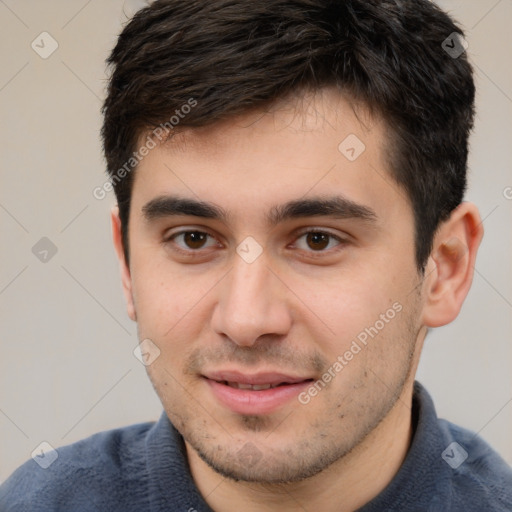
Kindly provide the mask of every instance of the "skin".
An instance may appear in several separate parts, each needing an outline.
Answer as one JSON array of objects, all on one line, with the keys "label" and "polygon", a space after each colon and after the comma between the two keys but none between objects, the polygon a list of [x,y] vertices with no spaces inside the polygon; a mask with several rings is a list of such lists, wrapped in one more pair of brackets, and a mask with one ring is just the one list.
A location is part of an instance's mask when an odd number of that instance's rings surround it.
[{"label": "skin", "polygon": [[[184,438],[192,476],[209,505],[216,511],[296,510],[353,511],[371,500],[391,481],[406,456],[411,439],[411,408],[414,377],[427,328],[447,324],[456,317],[471,284],[476,253],[483,232],[476,206],[464,202],[438,230],[424,276],[415,268],[413,212],[405,192],[393,180],[384,154],[386,125],[360,108],[356,111],[338,91],[326,89],[281,103],[266,112],[252,112],[205,128],[185,130],[149,152],[136,170],[129,226],[130,266],[124,261],[118,212],[112,209],[112,229],[130,318],[138,323],[139,340],[151,339],[161,353],[146,369],[168,416]],[[233,369],[249,373],[275,371],[318,380],[366,327],[372,326],[397,302],[402,308],[306,405],[294,398],[268,414],[236,414],[217,400],[201,374],[218,369]],[[340,195],[373,210],[375,217],[371,222],[357,218],[305,217],[285,220],[269,227],[266,216],[272,206],[299,199]],[[154,198],[171,195],[214,203],[230,213],[225,221],[186,215],[145,218],[143,208]],[[350,162],[337,148],[348,134],[355,134],[367,147],[359,157]],[[250,264],[237,253],[236,247],[249,235],[263,248],[258,258]],[[168,238],[180,230],[208,232],[203,245],[183,236]],[[321,237],[326,246],[317,243],[299,230],[327,232],[337,238]]]}]

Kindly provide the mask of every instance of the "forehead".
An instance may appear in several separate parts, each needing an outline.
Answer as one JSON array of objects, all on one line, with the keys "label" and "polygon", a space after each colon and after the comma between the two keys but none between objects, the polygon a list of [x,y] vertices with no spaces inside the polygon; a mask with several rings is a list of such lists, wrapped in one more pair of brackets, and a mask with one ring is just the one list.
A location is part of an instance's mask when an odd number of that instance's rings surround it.
[{"label": "forehead", "polygon": [[[372,115],[366,106],[333,87],[325,87],[314,91],[304,91],[290,95],[264,107],[254,108],[236,116],[232,116],[205,126],[190,128],[186,128],[186,115],[184,119],[184,129],[178,124],[167,145],[169,150],[178,154],[182,152],[191,151],[198,153],[220,153],[228,146],[232,153],[240,147],[243,139],[255,148],[257,144],[264,136],[276,138],[282,136],[308,137],[312,139],[316,136],[324,138],[326,145],[332,145],[333,141],[328,138],[336,130],[335,140],[345,132],[357,134],[361,139],[372,137],[372,145],[382,145],[386,130],[383,121],[378,117]],[[295,149],[290,145],[279,150]],[[268,143],[267,150],[271,151],[274,146]],[[306,152],[308,146],[301,149]],[[247,153],[248,147],[242,148]]]},{"label": "forehead", "polygon": [[286,100],[265,111],[254,111],[200,128],[185,128],[176,133],[167,143],[158,145],[141,162],[136,170],[132,196],[133,206],[141,211],[144,203],[160,195],[178,195],[219,204],[226,210],[241,216],[266,215],[265,208],[309,196],[324,196],[336,194],[385,214],[385,210],[395,208],[398,200],[407,203],[406,195],[393,180],[386,157],[387,149],[386,127],[381,120],[370,116],[365,109],[356,107],[336,90],[326,90]]}]

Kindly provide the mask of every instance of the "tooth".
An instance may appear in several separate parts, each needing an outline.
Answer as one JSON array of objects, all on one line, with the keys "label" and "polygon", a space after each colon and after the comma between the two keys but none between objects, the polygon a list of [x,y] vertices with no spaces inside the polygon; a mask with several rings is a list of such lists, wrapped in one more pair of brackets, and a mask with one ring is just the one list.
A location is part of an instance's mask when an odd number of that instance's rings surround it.
[{"label": "tooth", "polygon": [[252,389],[253,387],[253,386],[249,384],[237,383],[233,383],[234,387],[238,387],[238,389]]},{"label": "tooth", "polygon": [[263,390],[270,389],[271,385],[269,384],[266,384],[262,385],[253,385],[252,388],[254,390]]},{"label": "tooth", "polygon": [[273,385],[269,384],[255,385],[233,382],[226,382],[228,381],[224,382],[229,386],[235,388],[235,389],[254,390],[264,390],[272,388],[277,386],[279,384]]}]

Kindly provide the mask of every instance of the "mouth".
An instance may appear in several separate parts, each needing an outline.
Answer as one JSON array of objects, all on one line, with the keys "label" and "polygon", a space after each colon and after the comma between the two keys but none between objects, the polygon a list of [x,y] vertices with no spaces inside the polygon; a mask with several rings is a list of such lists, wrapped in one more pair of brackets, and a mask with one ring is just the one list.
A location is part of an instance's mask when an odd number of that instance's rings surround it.
[{"label": "mouth", "polygon": [[222,381],[219,383],[238,389],[243,389],[257,391],[275,388],[282,385],[287,385],[287,383],[271,384],[248,384],[237,382]]},{"label": "mouth", "polygon": [[282,373],[270,372],[250,374],[233,371],[220,371],[216,372],[209,372],[202,376],[219,404],[235,413],[249,415],[268,414],[278,409],[288,403],[313,381],[313,377],[288,375]]}]

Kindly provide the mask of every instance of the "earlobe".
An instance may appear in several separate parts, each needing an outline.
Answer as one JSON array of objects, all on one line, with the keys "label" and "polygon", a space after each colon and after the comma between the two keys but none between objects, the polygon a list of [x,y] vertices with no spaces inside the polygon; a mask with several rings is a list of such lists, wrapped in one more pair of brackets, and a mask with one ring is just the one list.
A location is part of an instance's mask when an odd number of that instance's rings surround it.
[{"label": "earlobe", "polygon": [[424,293],[425,298],[422,321],[427,327],[438,327],[452,322],[458,315],[472,283],[477,251],[483,235],[483,229],[478,211],[475,205],[468,203],[463,203],[452,212],[448,220],[442,223],[435,235],[432,252],[425,272]]},{"label": "earlobe", "polygon": [[121,223],[118,206],[117,205],[111,208],[111,222],[113,242],[119,263],[120,269],[123,292],[124,293],[127,306],[127,311],[131,320],[136,321],[136,314],[133,297],[132,283],[130,270],[128,265],[125,260],[123,244],[121,228]]}]

